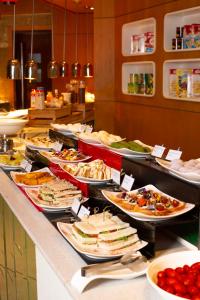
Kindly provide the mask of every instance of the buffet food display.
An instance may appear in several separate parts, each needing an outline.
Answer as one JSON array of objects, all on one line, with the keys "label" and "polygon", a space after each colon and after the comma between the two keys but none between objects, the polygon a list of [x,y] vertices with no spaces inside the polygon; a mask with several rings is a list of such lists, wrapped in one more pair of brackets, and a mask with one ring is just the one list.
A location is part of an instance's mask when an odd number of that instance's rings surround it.
[{"label": "buffet food display", "polygon": [[118,142],[123,140],[124,139],[117,135],[110,134],[106,131],[102,131],[104,130],[97,132],[82,132],[78,134],[77,133],[77,137],[84,141],[88,143],[94,144],[98,144],[109,145],[115,142]]},{"label": "buffet food display", "polygon": [[32,189],[30,188],[25,188],[25,191],[28,196],[35,204],[36,205],[48,211],[57,210],[62,210],[72,206],[74,199],[82,200],[82,192],[76,186],[69,182],[65,180],[62,180],[58,178],[56,178],[45,184],[37,188]]},{"label": "buffet food display", "polygon": [[162,159],[158,159],[157,157],[156,161],[159,162],[157,163],[166,169],[170,171],[170,173],[183,179],[190,182],[200,184],[200,159],[193,159],[186,161],[181,160],[181,159],[171,161],[167,161]]},{"label": "buffet food display", "polygon": [[16,152],[14,152],[10,154],[3,153],[5,154],[0,154],[0,167],[8,169],[15,169],[20,168],[20,165],[24,157],[23,153],[19,151],[15,151]]},{"label": "buffet food display", "polygon": [[57,163],[64,162],[72,162],[70,163],[77,162],[81,162],[89,159],[92,156],[85,155],[79,151],[76,150],[72,148],[70,149],[64,149],[61,151],[40,151],[40,154],[47,158],[48,159],[53,162],[59,162]]},{"label": "buffet food display", "polygon": [[55,142],[51,140],[48,136],[44,135],[39,135],[39,136],[28,138],[25,141],[26,145],[31,148],[34,149],[40,149],[49,150],[54,148]]},{"label": "buffet food display", "polygon": [[103,160],[98,159],[87,163],[81,162],[83,163],[73,164],[60,164],[61,168],[73,176],[80,180],[87,181],[107,181],[111,179],[111,168],[104,163]]},{"label": "buffet food display", "polygon": [[42,169],[38,171],[30,172],[22,173],[24,172],[15,172],[13,171],[10,173],[13,180],[17,185],[22,186],[39,186],[45,183],[52,181],[55,177],[50,171],[48,168],[44,168],[42,171]]},{"label": "buffet food display", "polygon": [[79,252],[88,256],[97,257],[95,258],[115,257],[120,256],[130,251],[135,251],[140,249],[147,245],[147,243],[140,240],[137,234],[137,230],[131,227],[128,223],[124,222],[118,217],[113,215],[108,212],[104,212],[102,213],[93,215],[86,218],[79,222],[74,222],[74,225],[58,222],[57,225],[59,230],[62,234],[73,246]]},{"label": "buffet food display", "polygon": [[92,127],[89,125],[79,123],[71,124],[58,124],[52,123],[51,126],[54,129],[60,132],[66,134],[66,133],[73,134],[78,133],[89,132],[89,134],[92,130]]},{"label": "buffet food display", "polygon": [[[105,163],[100,157],[95,159],[86,152],[71,148],[58,151],[53,150],[56,142],[47,136],[42,135],[26,139],[25,142],[28,147],[46,158],[49,168],[45,168],[32,172],[10,172],[11,178],[33,204],[46,214],[53,214],[71,212],[73,205],[77,201],[81,207],[87,208],[87,199],[83,198],[84,191],[78,188],[80,182],[91,184],[102,184],[102,191],[101,205],[94,208],[92,215],[75,215],[73,222],[59,220],[54,223],[61,234],[71,245],[75,250],[87,260],[97,262],[103,259],[109,260],[143,249],[144,253],[148,244],[141,234],[137,222],[144,222],[148,224],[162,222],[186,213],[193,209],[195,205],[175,198],[163,192],[150,184],[127,192],[121,188],[117,192],[113,190],[111,183],[112,174],[112,168]],[[53,128],[61,132],[71,132],[79,139],[94,146],[94,156],[98,150],[105,150],[112,161],[112,156],[117,156],[111,152],[116,152],[122,156],[131,156],[135,158],[144,158],[151,155],[152,147],[138,140],[128,141],[119,136],[111,134],[105,131],[91,132],[91,128],[78,124],[60,125],[54,123]],[[199,159],[184,162],[180,160],[170,162],[165,160],[157,159],[157,163],[173,174],[193,183],[199,184],[198,176],[200,176],[200,163]],[[150,268],[147,273],[152,285],[166,293],[178,294],[176,289],[163,283],[160,279],[160,274],[164,274],[164,278],[168,280],[167,266],[155,271]],[[16,151],[12,155],[4,154],[0,156],[0,166],[18,168],[25,155]],[[189,295],[193,300],[189,290],[185,289],[185,294],[180,296]],[[135,274],[131,277],[129,269],[127,278],[135,278]],[[52,166],[56,167],[58,174],[54,173]],[[105,209],[106,205],[112,208],[109,212]],[[97,203],[95,198],[89,200],[94,201],[93,206]],[[104,146],[100,149],[95,146]],[[191,178],[191,174],[197,176]]]},{"label": "buffet food display", "polygon": [[110,201],[116,205],[125,212],[131,216],[136,219],[143,220],[156,220],[160,221],[161,220],[166,219],[177,216],[186,212],[190,210],[195,206],[191,204],[183,202],[168,195],[158,190],[155,186],[151,185],[146,186],[139,189],[128,192],[125,191],[121,192],[115,192],[103,190],[102,192],[105,197]]}]

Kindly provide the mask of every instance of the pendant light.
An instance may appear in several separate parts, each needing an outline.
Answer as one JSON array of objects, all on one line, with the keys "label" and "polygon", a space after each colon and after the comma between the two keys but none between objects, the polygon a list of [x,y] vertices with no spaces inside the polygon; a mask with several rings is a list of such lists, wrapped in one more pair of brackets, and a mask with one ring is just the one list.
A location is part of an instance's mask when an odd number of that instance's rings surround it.
[{"label": "pendant light", "polygon": [[35,3],[34,1],[36,0],[33,0],[32,3],[32,19],[31,36],[31,49],[30,58],[25,65],[24,76],[24,78],[30,80],[28,81],[36,80],[38,75],[37,70],[38,72],[38,67],[36,62],[34,61],[33,56],[33,38],[34,20]]},{"label": "pendant light", "polygon": [[63,59],[61,63],[60,64],[60,76],[62,77],[66,77],[68,74],[68,65],[66,61],[66,55],[65,57],[66,47],[66,20],[67,4],[67,0],[65,0],[65,4],[64,21],[64,31],[63,36],[64,34],[63,39]]},{"label": "pendant light", "polygon": [[52,9],[51,20],[51,25],[52,41],[52,56],[51,60],[48,64],[47,68],[47,72],[48,78],[57,78],[59,73],[59,66],[57,62],[54,57],[54,28],[53,24],[54,26],[53,17],[53,4],[52,2],[51,11]]},{"label": "pendant light", "polygon": [[83,67],[83,76],[86,77],[93,77],[93,68],[92,64],[88,62],[88,43],[89,45],[88,40],[89,35],[88,30],[88,18],[89,14],[87,14],[87,18],[86,31],[87,29],[86,38],[86,53],[87,65],[86,63]]},{"label": "pendant light", "polygon": [[77,41],[78,39],[78,35],[77,37],[78,33],[77,31],[78,29],[78,13],[76,13],[76,22],[75,37],[75,59],[76,59],[75,63],[72,64],[72,76],[75,78],[80,77],[81,70],[81,66],[78,61],[77,57],[78,49],[78,45]]},{"label": "pendant light", "polygon": [[15,19],[16,15],[15,14],[15,3],[13,6],[13,47],[13,52],[12,59],[9,60],[7,66],[7,78],[10,79],[14,80],[16,79],[20,79],[21,70],[20,69],[20,62],[16,59],[15,58]]}]

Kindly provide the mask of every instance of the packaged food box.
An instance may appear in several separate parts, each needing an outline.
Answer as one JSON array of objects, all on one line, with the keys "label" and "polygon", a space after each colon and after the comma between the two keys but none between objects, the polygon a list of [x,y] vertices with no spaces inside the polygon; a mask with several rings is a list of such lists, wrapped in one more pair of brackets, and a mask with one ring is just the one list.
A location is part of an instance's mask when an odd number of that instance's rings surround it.
[{"label": "packaged food box", "polygon": [[173,97],[176,97],[177,95],[177,73],[176,75],[177,70],[175,69],[170,69],[169,72],[169,95]]},{"label": "packaged food box", "polygon": [[184,25],[183,34],[183,48],[185,49],[194,48],[194,35],[192,33],[192,25]]},{"label": "packaged food box", "polygon": [[139,36],[138,47],[138,51],[142,53],[146,52],[145,51],[145,36],[146,35],[142,34],[140,35]]},{"label": "packaged food box", "polygon": [[177,75],[177,96],[181,98],[185,98],[190,97],[192,93],[191,88],[192,88],[191,83],[192,73],[192,69],[177,69],[176,73]]},{"label": "packaged food box", "polygon": [[153,93],[153,74],[151,73],[145,73],[145,94],[148,95],[152,95]]},{"label": "packaged food box", "polygon": [[139,51],[139,35],[132,35],[131,40],[131,54],[138,53]]},{"label": "packaged food box", "polygon": [[195,97],[199,97],[200,95],[200,69],[193,69],[192,72],[192,96]]},{"label": "packaged food box", "polygon": [[154,33],[152,32],[147,32],[144,34],[145,40],[145,52],[153,52],[154,48]]},{"label": "packaged food box", "polygon": [[200,24],[192,24],[192,31],[194,38],[194,48],[200,48]]}]

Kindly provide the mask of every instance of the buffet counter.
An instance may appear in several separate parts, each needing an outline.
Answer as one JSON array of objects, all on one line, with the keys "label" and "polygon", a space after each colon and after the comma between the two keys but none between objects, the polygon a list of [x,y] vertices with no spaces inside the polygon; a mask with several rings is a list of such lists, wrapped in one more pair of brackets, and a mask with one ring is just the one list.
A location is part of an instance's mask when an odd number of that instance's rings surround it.
[{"label": "buffet counter", "polygon": [[[146,276],[142,276],[138,278],[129,280],[99,280],[91,282],[81,295],[70,283],[73,276],[81,267],[85,265],[84,261],[64,239],[43,214],[36,209],[27,199],[17,187],[1,169],[0,170],[1,194],[13,213],[19,221],[35,245],[36,261],[37,292],[38,296],[37,300],[53,300],[57,299],[61,300],[72,299],[111,299],[122,300],[120,299],[151,300],[160,300],[161,296],[154,291],[147,281]],[[160,250],[156,251],[156,256],[176,251],[187,250],[186,246],[182,245],[178,241],[172,240],[167,241],[167,237],[163,237],[163,244],[161,240]]]}]

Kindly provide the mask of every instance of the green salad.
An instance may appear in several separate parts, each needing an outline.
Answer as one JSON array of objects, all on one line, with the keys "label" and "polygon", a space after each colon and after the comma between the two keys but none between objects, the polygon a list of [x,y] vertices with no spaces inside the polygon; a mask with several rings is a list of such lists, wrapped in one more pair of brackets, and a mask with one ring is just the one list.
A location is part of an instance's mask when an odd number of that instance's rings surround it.
[{"label": "green salad", "polygon": [[124,148],[130,149],[130,150],[138,152],[147,153],[151,152],[151,149],[149,147],[140,145],[140,144],[134,141],[121,141],[119,142],[110,143],[112,144],[110,146],[113,148],[119,149]]}]

